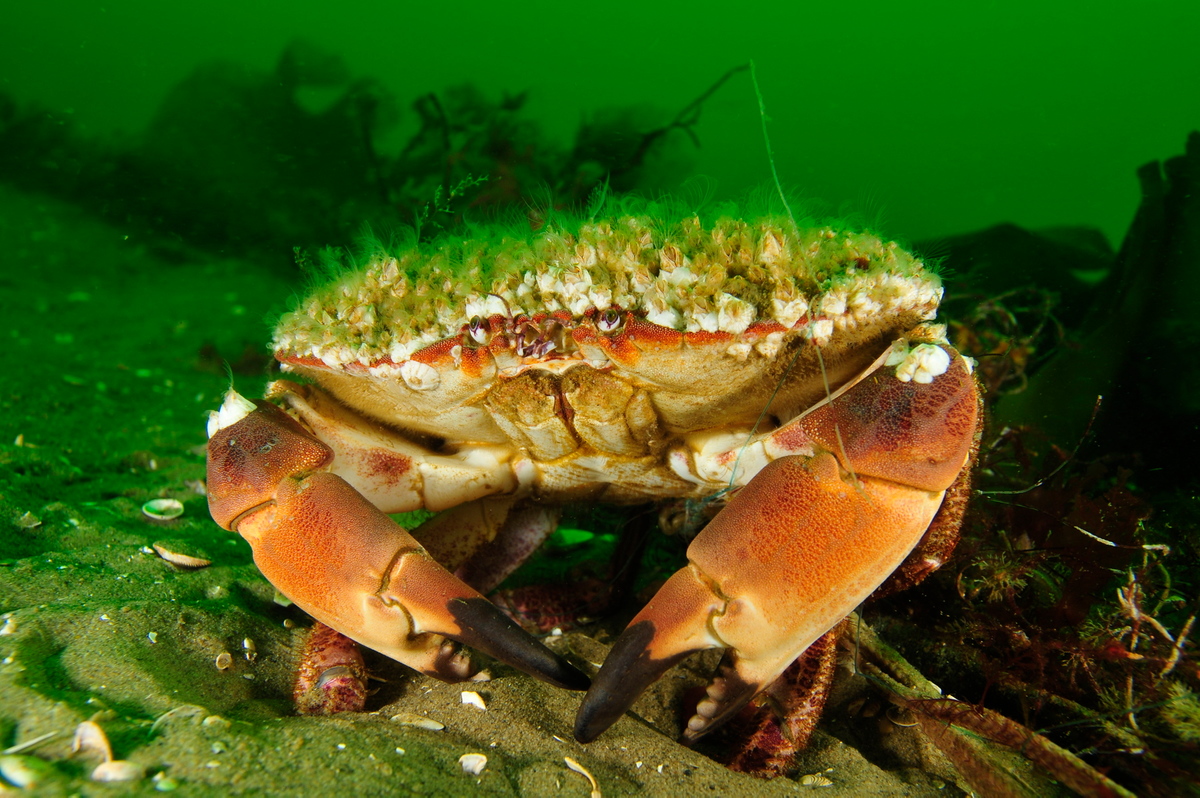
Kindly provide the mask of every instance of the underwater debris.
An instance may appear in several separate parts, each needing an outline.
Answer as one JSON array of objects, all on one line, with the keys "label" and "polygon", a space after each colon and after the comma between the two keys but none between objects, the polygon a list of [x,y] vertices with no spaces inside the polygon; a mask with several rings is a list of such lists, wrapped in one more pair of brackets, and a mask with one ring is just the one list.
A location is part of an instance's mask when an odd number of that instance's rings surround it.
[{"label": "underwater debris", "polygon": [[25,755],[6,754],[0,756],[0,776],[10,784],[19,788],[31,788],[36,786],[38,782],[50,775],[53,771],[53,765],[35,756]]},{"label": "underwater debris", "polygon": [[211,560],[182,553],[176,550],[177,544],[165,542],[155,542],[152,547],[159,557],[174,566],[182,570],[198,570],[211,565]]},{"label": "underwater debris", "polygon": [[445,729],[445,725],[433,719],[421,716],[411,713],[400,713],[395,715],[391,716],[390,720],[399,725],[433,731],[441,731]]},{"label": "underwater debris", "polygon": [[459,763],[464,773],[471,775],[480,775],[487,765],[488,759],[485,755],[476,753],[469,753],[460,756]]},{"label": "underwater debris", "polygon": [[145,776],[144,767],[127,760],[114,760],[110,744],[104,730],[95,721],[84,721],[77,726],[72,746],[72,754],[98,755],[103,761],[92,770],[91,777],[94,781],[115,782],[139,780]]},{"label": "underwater debris", "polygon": [[472,691],[463,691],[461,694],[461,703],[464,705],[470,705],[482,710],[487,710],[484,700],[479,693]]},{"label": "underwater debris", "polygon": [[148,501],[141,506],[142,513],[148,518],[154,521],[169,521],[183,516],[184,508],[179,500],[171,498],[161,498]]},{"label": "underwater debris", "polygon": [[585,777],[589,783],[591,789],[590,798],[602,798],[602,794],[598,782],[594,776],[576,760],[568,756],[563,759],[569,769]]}]

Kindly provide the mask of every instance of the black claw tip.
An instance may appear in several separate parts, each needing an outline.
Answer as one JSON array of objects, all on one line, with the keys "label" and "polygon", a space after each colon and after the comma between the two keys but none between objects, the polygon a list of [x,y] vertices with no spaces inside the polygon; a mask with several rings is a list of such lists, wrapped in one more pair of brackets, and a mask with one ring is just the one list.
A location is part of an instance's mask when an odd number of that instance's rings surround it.
[{"label": "black claw tip", "polygon": [[498,609],[495,605],[483,598],[455,599],[449,609],[463,633],[451,637],[458,641],[553,685],[572,690],[588,690],[590,679],[580,670],[544,646]]},{"label": "black claw tip", "polygon": [[692,652],[685,651],[673,656],[657,660],[651,658],[647,650],[656,632],[654,624],[649,621],[642,621],[626,629],[617,640],[595,678],[578,711],[574,732],[575,739],[582,743],[591,742],[618,720],[632,705],[645,689],[671,667]]}]

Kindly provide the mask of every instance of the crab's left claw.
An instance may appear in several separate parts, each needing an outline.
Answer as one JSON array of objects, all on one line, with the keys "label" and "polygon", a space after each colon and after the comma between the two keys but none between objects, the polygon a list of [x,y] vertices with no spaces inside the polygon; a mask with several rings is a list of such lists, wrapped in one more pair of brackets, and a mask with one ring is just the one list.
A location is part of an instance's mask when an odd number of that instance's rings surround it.
[{"label": "crab's left claw", "polygon": [[619,718],[650,683],[691,652],[714,647],[728,649],[723,666],[684,731],[684,740],[692,741],[731,716],[772,681],[809,646],[865,600],[908,556],[937,514],[946,491],[968,463],[977,436],[978,396],[974,380],[962,360],[955,357],[947,371],[926,384],[903,381],[883,367],[803,418],[778,447],[807,453],[781,455],[762,469],[703,530],[688,548],[688,565],[672,576],[618,638],[576,716],[575,738],[584,743],[593,740]]},{"label": "crab's left claw", "polygon": [[251,403],[232,392],[210,426],[208,453],[209,504],[214,521],[241,534],[252,545],[255,563],[270,582],[313,617],[353,639],[425,673],[453,682],[471,675],[470,664],[446,638],[471,646],[552,684],[571,689],[587,689],[587,676],[531,637],[487,599],[443,568],[415,539],[340,477],[322,470],[332,456],[329,449],[280,409],[266,402]]}]

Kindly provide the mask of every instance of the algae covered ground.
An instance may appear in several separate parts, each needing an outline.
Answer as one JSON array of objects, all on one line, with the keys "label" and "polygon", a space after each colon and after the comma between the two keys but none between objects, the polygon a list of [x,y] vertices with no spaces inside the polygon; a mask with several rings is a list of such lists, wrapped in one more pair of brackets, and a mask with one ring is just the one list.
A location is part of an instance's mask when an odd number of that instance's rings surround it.
[{"label": "algae covered ground", "polygon": [[[210,521],[202,491],[205,418],[230,384],[224,363],[232,363],[238,390],[255,396],[266,379],[269,325],[303,283],[299,275],[142,241],[56,200],[0,188],[0,301],[5,369],[0,394],[0,744],[6,768],[34,767],[36,793],[50,795],[147,794],[170,789],[182,795],[248,794],[309,795],[335,790],[357,795],[452,794],[588,796],[593,788],[563,760],[571,756],[594,776],[603,795],[786,795],[811,789],[792,779],[766,781],[732,773],[712,760],[673,742],[683,687],[702,683],[705,662],[674,670],[600,741],[581,747],[569,733],[579,698],[493,664],[491,681],[461,686],[430,681],[377,656],[367,660],[377,682],[366,713],[324,718],[297,717],[290,708],[291,677],[309,619],[300,611],[280,604],[253,565],[247,544]],[[866,758],[835,696],[829,724],[802,758],[799,774],[821,773],[833,783],[822,794],[962,794],[943,760],[897,725]],[[145,778],[115,786],[90,780],[96,757],[70,753],[75,726],[92,718],[109,734],[114,756],[144,767]],[[578,633],[551,642],[581,663],[602,660],[605,645]],[[154,543],[213,561],[207,569],[180,571],[154,553]],[[154,522],[140,511],[146,500],[178,498],[185,513],[175,521]],[[464,775],[459,756],[485,753],[488,767],[478,776]],[[481,694],[486,711],[461,702],[464,688]],[[416,716],[445,724],[440,731],[405,724]],[[229,652],[231,666],[218,670],[217,657]],[[0,794],[23,792],[15,786],[0,786]]]}]

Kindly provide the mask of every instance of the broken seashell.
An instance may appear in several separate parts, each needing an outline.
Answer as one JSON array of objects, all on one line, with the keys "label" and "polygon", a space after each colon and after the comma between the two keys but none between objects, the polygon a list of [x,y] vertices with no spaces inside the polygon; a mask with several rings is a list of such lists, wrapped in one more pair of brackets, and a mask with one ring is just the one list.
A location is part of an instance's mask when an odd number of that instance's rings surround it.
[{"label": "broken seashell", "polygon": [[568,756],[563,759],[569,769],[584,776],[589,782],[591,789],[590,798],[602,798],[602,793],[598,783],[594,776],[577,761],[571,757]]},{"label": "broken seashell", "polygon": [[486,768],[487,762],[487,756],[475,753],[460,755],[459,762],[465,774],[478,775]]},{"label": "broken seashell", "polygon": [[163,498],[149,501],[142,505],[142,513],[153,521],[169,521],[180,517],[184,511],[182,503],[175,499]]},{"label": "broken seashell", "polygon": [[391,717],[390,720],[401,725],[435,731],[440,731],[445,729],[445,725],[435,720],[410,713],[401,713]]},{"label": "broken seashell", "polygon": [[146,775],[143,767],[127,760],[110,760],[100,764],[92,771],[91,778],[96,781],[107,782],[114,782],[129,781],[141,779]]},{"label": "broken seashell", "polygon": [[461,702],[465,705],[470,705],[486,711],[487,707],[482,697],[477,692],[471,691],[463,691],[461,694]]},{"label": "broken seashell", "polygon": [[228,652],[222,652],[215,658],[215,665],[217,669],[223,671],[229,669],[232,665],[232,655]]},{"label": "broken seashell", "polygon": [[42,525],[42,521],[30,511],[26,511],[16,522],[17,527],[24,530],[30,530],[38,527]]},{"label": "broken seashell", "polygon": [[[48,762],[35,756],[25,755],[0,755],[0,776],[8,783],[20,788],[34,787],[43,777],[50,775],[53,771],[53,766]],[[0,782],[0,788],[4,784]]]},{"label": "broken seashell", "polygon": [[105,761],[110,761],[112,757],[111,747],[104,731],[97,723],[89,720],[79,724],[76,728],[72,746],[72,753],[93,753],[98,755]]},{"label": "broken seashell", "polygon": [[211,561],[179,552],[172,549],[164,542],[155,542],[153,546],[154,551],[163,559],[178,568],[186,570],[196,570],[211,565]]}]

